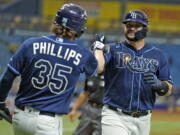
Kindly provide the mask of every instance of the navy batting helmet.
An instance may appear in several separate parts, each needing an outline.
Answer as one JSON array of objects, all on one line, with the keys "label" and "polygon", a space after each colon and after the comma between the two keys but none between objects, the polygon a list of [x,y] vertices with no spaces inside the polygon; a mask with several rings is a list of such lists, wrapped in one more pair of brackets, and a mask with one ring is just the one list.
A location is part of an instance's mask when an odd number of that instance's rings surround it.
[{"label": "navy batting helmet", "polygon": [[146,14],[142,11],[138,10],[133,10],[129,12],[128,12],[122,22],[123,23],[125,24],[126,23],[130,21],[137,22],[143,24],[144,26],[148,26],[148,18]]},{"label": "navy batting helmet", "polygon": [[62,6],[63,7],[59,9],[56,15],[54,22],[56,24],[61,25],[72,30],[76,32],[78,38],[79,37],[80,37],[82,33],[83,33],[85,29],[85,25],[87,21],[87,14],[85,10],[81,7],[75,4],[69,3],[71,4],[66,4]]}]

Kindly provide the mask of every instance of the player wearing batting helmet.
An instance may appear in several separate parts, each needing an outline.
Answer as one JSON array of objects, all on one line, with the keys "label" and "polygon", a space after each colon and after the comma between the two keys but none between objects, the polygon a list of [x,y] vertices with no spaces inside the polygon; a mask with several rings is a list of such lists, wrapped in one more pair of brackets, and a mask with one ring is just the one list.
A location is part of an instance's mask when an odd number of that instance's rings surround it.
[{"label": "player wearing batting helmet", "polygon": [[20,75],[21,79],[20,87],[15,100],[16,109],[12,119],[14,130],[15,135],[62,135],[62,115],[69,113],[69,105],[73,96],[73,91],[80,74],[80,73],[84,73],[88,76],[94,75],[96,73],[97,69],[101,71],[102,69],[98,68],[97,60],[91,52],[87,49],[77,45],[76,40],[78,38],[82,35],[85,29],[85,25],[87,20],[87,15],[85,10],[81,7],[75,4],[65,4],[58,11],[52,25],[52,35],[33,38],[31,38],[25,41],[11,59],[4,73],[1,78],[0,83],[0,102],[4,101],[12,85],[15,78]]},{"label": "player wearing batting helmet", "polygon": [[156,98],[156,94],[163,96],[170,95],[172,91],[172,82],[168,65],[168,60],[164,53],[160,49],[156,48],[154,43],[149,43],[145,42],[145,37],[147,36],[148,28],[148,20],[147,15],[143,12],[138,10],[134,10],[127,13],[123,21],[126,40],[118,43],[113,43],[109,46],[103,43],[105,37],[99,37],[99,40],[95,41],[93,45],[95,56],[97,57],[99,64],[104,67],[105,77],[105,87],[103,103],[105,104],[102,110],[102,135],[109,135],[113,133],[113,135],[149,135],[150,129],[150,125],[151,113],[155,103]]}]

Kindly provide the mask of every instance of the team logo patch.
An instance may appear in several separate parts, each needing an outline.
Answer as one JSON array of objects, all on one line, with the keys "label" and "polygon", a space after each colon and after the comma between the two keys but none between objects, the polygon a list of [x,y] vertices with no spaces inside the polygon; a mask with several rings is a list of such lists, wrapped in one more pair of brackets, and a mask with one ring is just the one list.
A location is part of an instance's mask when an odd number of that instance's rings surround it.
[{"label": "team logo patch", "polygon": [[58,38],[60,37],[56,38],[56,41],[62,43],[63,42],[63,38]]},{"label": "team logo patch", "polygon": [[117,63],[119,63],[115,66],[118,68],[126,68],[131,71],[134,72],[147,72],[149,71],[156,72],[159,66],[159,64],[158,60],[154,59],[147,58],[136,56],[131,56],[131,54],[122,52],[118,52],[117,55]]},{"label": "team logo patch", "polygon": [[67,25],[68,19],[68,18],[63,17],[62,21],[62,25],[65,26]]},{"label": "team logo patch", "polygon": [[124,60],[126,64],[131,60],[131,57],[129,56],[125,56]]}]

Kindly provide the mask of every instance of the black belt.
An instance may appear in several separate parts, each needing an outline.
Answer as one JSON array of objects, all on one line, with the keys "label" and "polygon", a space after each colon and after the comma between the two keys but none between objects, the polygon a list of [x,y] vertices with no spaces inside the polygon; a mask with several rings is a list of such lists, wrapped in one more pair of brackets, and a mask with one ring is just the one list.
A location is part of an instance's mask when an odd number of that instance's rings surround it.
[{"label": "black belt", "polygon": [[123,114],[129,115],[133,117],[138,117],[145,116],[152,112],[152,110],[147,110],[132,112],[134,111],[122,110],[121,109],[111,106],[107,105],[109,109],[111,109],[115,111],[125,113]]},{"label": "black belt", "polygon": [[[55,117],[55,113],[44,111],[39,111],[40,116],[41,115],[45,115],[53,117]],[[23,111],[25,110],[25,107],[23,106],[18,106],[16,107]]]},{"label": "black belt", "polygon": [[93,107],[100,107],[100,109],[103,105],[104,104],[93,102],[89,102],[89,104]]}]

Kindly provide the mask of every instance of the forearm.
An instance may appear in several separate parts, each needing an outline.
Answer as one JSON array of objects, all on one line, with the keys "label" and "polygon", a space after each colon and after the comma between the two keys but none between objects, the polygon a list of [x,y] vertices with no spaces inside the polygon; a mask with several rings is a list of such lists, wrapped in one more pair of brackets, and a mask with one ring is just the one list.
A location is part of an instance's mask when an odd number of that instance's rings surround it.
[{"label": "forearm", "polygon": [[6,69],[2,76],[1,75],[0,82],[0,101],[3,102],[6,98],[10,89],[11,89],[13,82],[16,76],[16,75],[12,73],[12,72],[7,69]]},{"label": "forearm", "polygon": [[172,90],[173,88],[172,83],[171,85],[168,81],[164,81],[166,84],[167,82],[168,88],[168,92],[163,96],[168,96],[172,94]]},{"label": "forearm", "polygon": [[103,52],[102,50],[96,50],[95,49],[94,54],[98,62],[98,68],[97,73],[102,73],[104,69],[105,61],[104,57]]},{"label": "forearm", "polygon": [[75,111],[79,110],[81,107],[87,100],[89,93],[88,91],[85,91],[81,93],[78,98],[72,110]]}]

